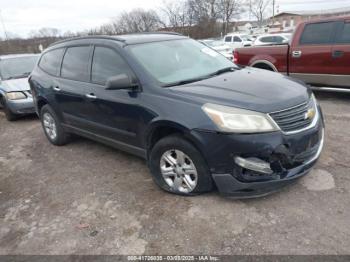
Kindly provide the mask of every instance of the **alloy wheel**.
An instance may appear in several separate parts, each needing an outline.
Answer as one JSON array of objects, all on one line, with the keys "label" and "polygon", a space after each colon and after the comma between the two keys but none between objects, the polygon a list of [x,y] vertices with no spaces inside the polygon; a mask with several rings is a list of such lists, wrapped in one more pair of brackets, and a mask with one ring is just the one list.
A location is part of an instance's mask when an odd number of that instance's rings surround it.
[{"label": "alloy wheel", "polygon": [[43,121],[44,129],[46,133],[49,137],[51,140],[55,140],[57,136],[57,129],[55,121],[51,114],[46,112],[43,116]]},{"label": "alloy wheel", "polygon": [[185,193],[189,193],[193,191],[197,185],[198,179],[198,175],[197,170],[191,158],[181,151],[173,149],[165,152],[162,156],[160,162],[160,167],[161,173],[165,181],[171,189],[178,192]]}]

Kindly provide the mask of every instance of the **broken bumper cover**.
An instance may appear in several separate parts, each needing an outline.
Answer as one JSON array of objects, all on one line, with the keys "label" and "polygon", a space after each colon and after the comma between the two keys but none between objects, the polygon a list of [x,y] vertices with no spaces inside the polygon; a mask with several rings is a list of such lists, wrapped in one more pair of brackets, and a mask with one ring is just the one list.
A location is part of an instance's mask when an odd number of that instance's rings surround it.
[{"label": "broken bumper cover", "polygon": [[[246,198],[263,196],[274,192],[294,182],[299,178],[307,174],[316,163],[321,154],[324,143],[324,125],[321,111],[321,116],[316,126],[307,130],[291,135],[286,135],[280,132],[247,135],[241,134],[231,135],[213,134],[202,132],[195,134],[200,142],[199,147],[203,146],[212,149],[209,151],[203,151],[216,185],[219,191],[222,195],[240,198]],[[249,169],[242,167],[242,161],[237,162],[237,157],[247,160],[246,164],[252,161],[257,161],[245,166]],[[261,172],[256,172],[257,168],[261,168]]]},{"label": "broken bumper cover", "polygon": [[[229,196],[240,198],[244,198],[264,196],[277,191],[282,188],[294,182],[301,177],[307,174],[316,163],[322,151],[324,143],[324,129],[322,129],[321,139],[317,145],[317,150],[314,156],[313,156],[300,166],[284,171],[283,178],[279,178],[274,180],[263,181],[253,182],[244,182],[240,181],[236,178],[230,174],[212,174],[214,180],[218,188],[220,193],[224,195]],[[276,177],[281,177],[280,174],[275,174]]]}]

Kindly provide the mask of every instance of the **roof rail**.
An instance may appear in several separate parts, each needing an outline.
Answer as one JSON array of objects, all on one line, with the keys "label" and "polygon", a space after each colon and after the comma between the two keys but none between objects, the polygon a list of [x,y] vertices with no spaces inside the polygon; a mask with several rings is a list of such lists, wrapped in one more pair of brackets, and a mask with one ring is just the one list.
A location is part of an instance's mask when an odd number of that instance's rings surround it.
[{"label": "roof rail", "polygon": [[141,32],[137,34],[161,34],[176,35],[183,36],[183,34],[171,31],[157,31],[153,32]]},{"label": "roof rail", "polygon": [[72,41],[78,40],[91,39],[111,39],[122,42],[125,42],[125,40],[116,36],[110,35],[90,35],[86,36],[75,37],[64,39],[53,43],[48,47],[54,46],[58,44],[67,42]]}]

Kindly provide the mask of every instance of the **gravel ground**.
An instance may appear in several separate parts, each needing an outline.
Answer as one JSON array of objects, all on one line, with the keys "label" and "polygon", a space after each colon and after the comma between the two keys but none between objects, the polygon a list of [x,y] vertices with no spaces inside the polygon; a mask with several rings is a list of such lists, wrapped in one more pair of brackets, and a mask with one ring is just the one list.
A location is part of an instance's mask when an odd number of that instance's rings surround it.
[{"label": "gravel ground", "polygon": [[28,117],[12,123],[7,122],[1,111],[0,116],[0,254],[204,254],[350,254],[350,146],[350,95],[325,93],[316,93],[324,112],[327,127],[325,148],[318,164],[310,174],[282,191],[260,199],[234,200],[222,197],[215,192],[197,197],[180,197],[163,192],[154,184],[144,161],[136,157],[85,139],[77,139],[65,147],[53,147],[45,138],[39,122],[35,117]]}]

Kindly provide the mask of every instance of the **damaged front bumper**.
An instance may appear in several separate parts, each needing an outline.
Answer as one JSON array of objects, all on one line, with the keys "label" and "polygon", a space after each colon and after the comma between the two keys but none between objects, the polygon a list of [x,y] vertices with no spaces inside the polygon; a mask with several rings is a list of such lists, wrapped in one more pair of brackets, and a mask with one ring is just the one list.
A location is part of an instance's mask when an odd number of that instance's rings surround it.
[{"label": "damaged front bumper", "polygon": [[[202,151],[209,166],[213,178],[220,193],[226,196],[241,198],[245,198],[263,196],[279,190],[279,189],[292,183],[299,178],[307,174],[315,164],[320,156],[324,143],[324,126],[322,113],[315,127],[293,135],[286,135],[281,132],[274,132],[266,134],[221,134],[198,131],[192,132],[199,142],[197,145]],[[210,147],[210,151],[204,149]]]}]

